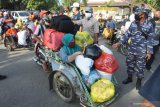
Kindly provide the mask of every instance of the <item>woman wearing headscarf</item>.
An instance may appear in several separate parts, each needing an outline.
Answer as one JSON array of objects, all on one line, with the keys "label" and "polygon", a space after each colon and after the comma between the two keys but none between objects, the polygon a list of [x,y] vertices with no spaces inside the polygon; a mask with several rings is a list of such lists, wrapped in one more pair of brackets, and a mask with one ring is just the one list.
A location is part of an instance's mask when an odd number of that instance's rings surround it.
[{"label": "woman wearing headscarf", "polygon": [[63,46],[60,50],[59,52],[61,59],[65,62],[73,62],[76,57],[82,53],[80,47],[79,46],[75,44],[74,37],[74,36],[75,35],[71,34],[68,33],[67,35],[66,33],[62,39]]}]

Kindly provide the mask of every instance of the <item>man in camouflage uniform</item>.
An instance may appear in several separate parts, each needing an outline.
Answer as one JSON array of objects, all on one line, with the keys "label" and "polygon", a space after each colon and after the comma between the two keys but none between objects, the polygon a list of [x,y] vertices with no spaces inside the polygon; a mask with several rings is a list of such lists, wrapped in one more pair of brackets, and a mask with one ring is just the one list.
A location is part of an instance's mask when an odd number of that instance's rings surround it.
[{"label": "man in camouflage uniform", "polygon": [[152,45],[154,33],[154,29],[152,24],[150,21],[149,22],[145,16],[145,11],[141,9],[137,8],[137,10],[135,14],[135,20],[130,26],[128,30],[122,38],[120,42],[113,45],[114,48],[116,48],[120,46],[120,44],[124,44],[128,42],[129,46],[128,47],[128,53],[126,61],[127,63],[127,70],[128,78],[123,81],[123,84],[127,84],[131,82],[132,82],[132,77],[134,72],[136,72],[137,78],[136,89],[140,89],[141,87],[141,81],[143,77],[144,79],[144,73],[146,61],[146,56],[148,60],[149,59],[150,59],[152,53],[153,55],[153,47]]}]

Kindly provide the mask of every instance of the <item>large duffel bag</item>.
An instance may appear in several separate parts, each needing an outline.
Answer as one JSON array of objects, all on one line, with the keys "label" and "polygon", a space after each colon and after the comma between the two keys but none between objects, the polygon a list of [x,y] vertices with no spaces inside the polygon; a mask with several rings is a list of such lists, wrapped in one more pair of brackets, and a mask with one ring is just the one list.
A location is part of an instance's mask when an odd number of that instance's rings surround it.
[{"label": "large duffel bag", "polygon": [[64,35],[64,33],[56,31],[55,29],[47,29],[44,31],[43,40],[43,45],[44,45],[53,50],[54,51],[56,51],[61,47],[62,43],[62,39]]},{"label": "large duffel bag", "polygon": [[93,44],[94,41],[90,34],[88,32],[84,31],[85,32],[77,32],[77,34],[75,36],[75,40],[76,44],[80,46],[82,48],[84,48],[84,44],[86,43],[86,45],[90,45]]},{"label": "large duffel bag", "polygon": [[74,24],[70,18],[71,17],[69,17],[65,15],[60,15],[62,16],[56,16],[51,19],[51,26],[56,30],[60,32],[66,33],[70,33],[73,34],[74,32]]}]

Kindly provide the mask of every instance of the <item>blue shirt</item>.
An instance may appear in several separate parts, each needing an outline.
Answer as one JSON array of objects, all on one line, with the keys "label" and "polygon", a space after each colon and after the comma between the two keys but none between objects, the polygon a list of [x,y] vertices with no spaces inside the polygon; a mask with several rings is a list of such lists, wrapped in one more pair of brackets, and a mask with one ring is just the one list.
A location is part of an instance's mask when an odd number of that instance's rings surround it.
[{"label": "blue shirt", "polygon": [[115,29],[116,27],[116,25],[114,21],[112,20],[108,21],[107,20],[106,27],[108,28]]},{"label": "blue shirt", "polygon": [[70,19],[75,20],[80,20],[81,19],[81,15],[80,12],[79,12]]}]

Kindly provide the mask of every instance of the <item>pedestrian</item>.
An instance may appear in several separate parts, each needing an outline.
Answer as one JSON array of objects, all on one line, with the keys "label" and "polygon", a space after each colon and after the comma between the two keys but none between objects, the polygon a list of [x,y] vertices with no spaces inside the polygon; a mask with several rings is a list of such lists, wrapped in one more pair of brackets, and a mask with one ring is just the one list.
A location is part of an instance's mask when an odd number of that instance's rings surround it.
[{"label": "pedestrian", "polygon": [[82,31],[86,31],[93,37],[94,41],[94,43],[98,43],[98,39],[99,27],[98,20],[96,20],[93,16],[93,8],[91,7],[86,7],[85,10],[85,18],[77,21],[74,21],[74,23],[79,25],[82,26]]},{"label": "pedestrian", "polygon": [[[80,4],[76,2],[75,3],[74,2],[72,6],[71,6],[73,14],[74,15],[70,18],[74,21],[77,21],[81,19],[82,19],[80,12]],[[74,28],[75,26],[74,31],[76,35],[77,31],[81,30],[80,29],[80,26],[76,24],[75,24]]]},{"label": "pedestrian", "polygon": [[3,39],[3,28],[2,28],[4,20],[3,13],[4,12],[0,11],[0,36],[2,41]]},{"label": "pedestrian", "polygon": [[160,79],[160,71],[159,73],[160,69],[160,63],[157,68],[152,75],[140,90],[139,93],[141,96],[145,98],[141,105],[141,107],[160,107],[160,87],[159,83]]},{"label": "pedestrian", "polygon": [[48,25],[49,27],[49,23],[47,22],[49,22],[49,18],[47,17],[45,17],[41,19],[37,19],[39,20],[38,26],[37,24],[34,34],[34,38],[37,42],[38,43],[42,44],[43,40],[42,42],[42,36],[43,38],[44,31],[47,27]]},{"label": "pedestrian", "polygon": [[154,14],[155,28],[155,34],[153,44],[153,53],[150,60],[149,59],[146,64],[146,68],[149,72],[151,70],[151,66],[153,63],[155,58],[155,54],[157,53],[159,49],[159,45],[160,31],[160,11],[156,11]]},{"label": "pedestrian", "polygon": [[114,41],[116,36],[114,33],[115,32],[116,24],[115,22],[112,18],[112,16],[109,16],[106,23],[106,28],[110,31],[112,31],[111,39],[110,40],[110,44],[113,44]]},{"label": "pedestrian", "polygon": [[144,73],[146,62],[146,58],[148,61],[151,57],[151,54],[153,54],[153,48],[152,44],[153,40],[154,32],[153,26],[151,22],[147,20],[147,19],[145,16],[145,12],[143,9],[137,8],[136,12],[135,13],[135,21],[131,23],[130,27],[129,28],[120,41],[120,42],[113,45],[113,48],[117,48],[121,45],[119,44],[124,44],[128,43],[129,44],[128,48],[128,52],[126,60],[127,66],[127,71],[128,77],[123,82],[123,84],[127,84],[132,82],[132,78],[134,73],[136,73],[137,79],[136,85],[136,89],[140,89],[141,87],[141,82],[144,77]]}]

